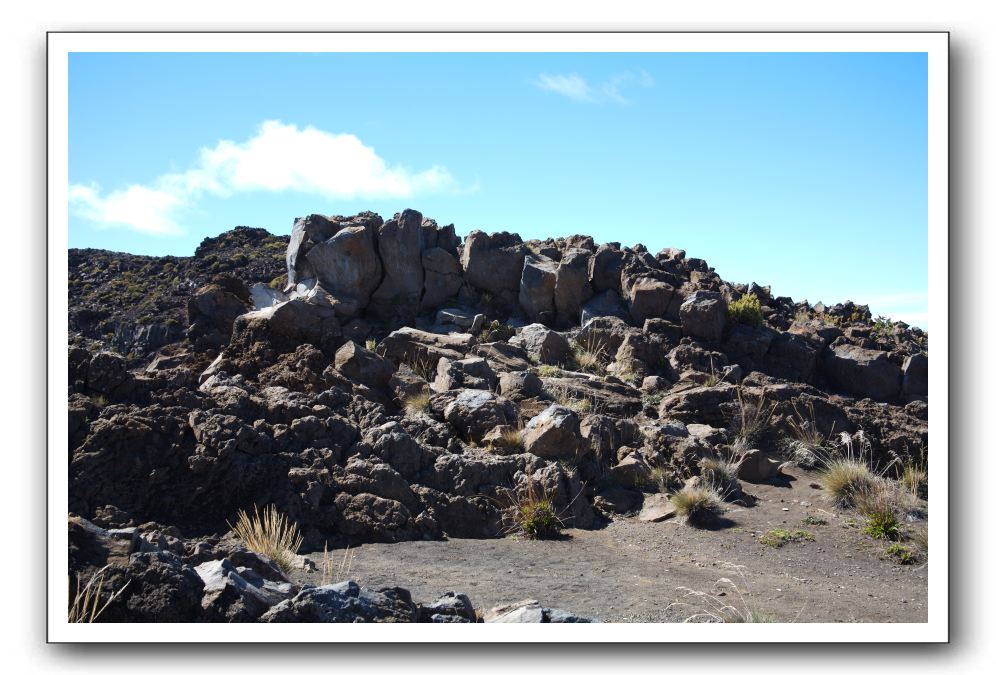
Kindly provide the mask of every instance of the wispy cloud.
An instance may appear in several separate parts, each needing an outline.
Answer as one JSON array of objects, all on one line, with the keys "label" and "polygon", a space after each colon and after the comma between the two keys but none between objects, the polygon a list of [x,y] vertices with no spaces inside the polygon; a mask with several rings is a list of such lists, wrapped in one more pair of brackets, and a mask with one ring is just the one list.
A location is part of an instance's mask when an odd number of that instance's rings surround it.
[{"label": "wispy cloud", "polygon": [[625,105],[631,101],[623,95],[623,88],[631,86],[637,86],[645,88],[653,86],[655,80],[645,71],[634,72],[626,71],[613,76],[609,80],[592,85],[583,77],[577,73],[561,74],[542,73],[532,82],[538,88],[562,95],[575,101],[589,103],[603,103],[607,102]]},{"label": "wispy cloud", "polygon": [[101,227],[123,227],[150,234],[166,235],[182,233],[182,227],[177,222],[177,213],[204,195],[229,196],[239,193],[258,191],[276,192],[295,191],[330,198],[353,198],[410,197],[416,194],[460,189],[447,168],[435,166],[417,172],[399,164],[391,165],[354,135],[330,133],[310,126],[303,128],[270,119],[262,124],[255,135],[242,143],[222,139],[214,147],[202,149],[196,162],[185,172],[164,174],[148,185],[132,185],[103,194],[100,185],[72,184],[69,189],[69,203],[75,213]]}]

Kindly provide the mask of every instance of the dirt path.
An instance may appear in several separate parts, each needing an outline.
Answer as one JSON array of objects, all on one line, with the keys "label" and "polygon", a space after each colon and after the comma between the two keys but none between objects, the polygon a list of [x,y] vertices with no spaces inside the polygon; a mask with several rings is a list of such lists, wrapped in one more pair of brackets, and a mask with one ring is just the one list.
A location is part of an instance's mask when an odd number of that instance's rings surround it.
[{"label": "dirt path", "polygon": [[[902,565],[884,557],[885,543],[872,540],[855,525],[853,513],[837,513],[826,506],[820,491],[809,486],[814,477],[790,468],[791,480],[786,486],[744,485],[759,501],[751,508],[733,506],[726,515],[733,524],[719,531],[704,531],[673,523],[645,523],[632,518],[617,520],[601,531],[567,530],[569,537],[558,541],[452,539],[448,541],[364,545],[355,549],[350,577],[369,587],[396,585],[410,589],[416,601],[431,601],[447,590],[466,592],[479,610],[530,597],[544,604],[607,621],[682,621],[704,604],[669,606],[683,595],[680,586],[708,592],[719,577],[736,580],[752,608],[780,621],[817,622],[921,622],[927,619],[927,567]],[[760,543],[761,535],[775,527],[808,530],[815,541],[790,542],[778,549]],[[320,573],[300,573],[299,580],[320,584]],[[745,582],[730,572],[723,563],[742,566]],[[826,525],[802,524],[808,514],[828,520]]]}]

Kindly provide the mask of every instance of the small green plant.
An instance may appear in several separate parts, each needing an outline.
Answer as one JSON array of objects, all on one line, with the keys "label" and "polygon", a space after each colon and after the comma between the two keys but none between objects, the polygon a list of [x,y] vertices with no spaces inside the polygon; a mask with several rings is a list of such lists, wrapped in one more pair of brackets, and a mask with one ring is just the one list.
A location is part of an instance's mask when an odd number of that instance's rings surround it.
[{"label": "small green plant", "polygon": [[798,529],[792,531],[782,528],[776,528],[769,531],[761,537],[759,541],[763,544],[772,547],[779,548],[788,543],[802,541],[813,541],[816,539],[810,531]]},{"label": "small green plant", "polygon": [[694,527],[706,527],[714,523],[724,511],[722,495],[711,484],[702,484],[692,485],[686,484],[682,489],[674,493],[670,498],[671,503],[674,507],[676,513],[685,523]]},{"label": "small green plant", "polygon": [[545,488],[538,490],[534,482],[530,481],[525,491],[505,490],[510,503],[502,512],[506,523],[506,533],[517,534],[530,539],[547,539],[557,536],[565,525],[554,508],[552,499],[548,496]]},{"label": "small green plant", "polygon": [[828,521],[824,518],[817,516],[809,515],[802,520],[802,524],[812,526],[820,526],[827,525]]},{"label": "small green plant", "polygon": [[295,556],[303,541],[296,524],[291,522],[271,504],[260,513],[258,507],[254,506],[254,514],[250,515],[245,510],[240,510],[237,515],[237,520],[234,526],[229,523],[234,533],[250,550],[267,556],[279,567],[286,572],[292,569]]},{"label": "small green plant", "polygon": [[902,533],[897,506],[895,502],[893,490],[880,478],[870,489],[858,493],[855,497],[855,505],[857,509],[865,519],[864,532],[875,539],[896,541],[902,538]]},{"label": "small green plant", "polygon": [[402,407],[406,413],[413,414],[425,413],[430,409],[431,395],[429,391],[425,390],[420,393],[408,396],[402,402]]},{"label": "small green plant", "polygon": [[479,343],[485,343],[501,341],[505,342],[515,335],[515,330],[513,327],[503,324],[497,320],[493,320],[485,324],[478,336]]},{"label": "small green plant", "polygon": [[760,299],[753,293],[749,293],[728,304],[728,316],[732,324],[742,324],[756,327],[761,325],[763,321]]},{"label": "small green plant", "polygon": [[919,561],[915,553],[907,547],[898,543],[894,543],[887,547],[885,551],[886,555],[892,558],[901,565],[911,565]]},{"label": "small green plant", "polygon": [[873,337],[880,342],[884,342],[892,339],[895,334],[896,324],[890,319],[880,314],[875,320],[872,326],[871,332]]},{"label": "small green plant", "polygon": [[91,397],[91,401],[96,408],[101,409],[108,405],[108,399],[105,395],[101,394],[97,394]]},{"label": "small green plant", "polygon": [[644,406],[649,406],[655,408],[659,406],[663,399],[663,393],[653,393],[651,394],[644,394],[642,398],[642,402]]},{"label": "small green plant", "polygon": [[562,371],[556,366],[546,364],[538,365],[537,373],[540,378],[552,378],[559,377]]},{"label": "small green plant", "polygon": [[365,342],[365,348],[369,351],[375,351],[377,347],[377,341],[374,339],[367,339]]}]

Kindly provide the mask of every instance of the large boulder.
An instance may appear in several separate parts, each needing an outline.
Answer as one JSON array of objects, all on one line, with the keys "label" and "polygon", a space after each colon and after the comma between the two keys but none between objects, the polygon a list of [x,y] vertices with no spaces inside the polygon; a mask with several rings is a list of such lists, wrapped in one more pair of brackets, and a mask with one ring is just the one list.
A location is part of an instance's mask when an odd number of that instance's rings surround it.
[{"label": "large boulder", "polygon": [[694,291],[680,306],[680,316],[683,333],[688,336],[696,337],[712,342],[717,342],[721,340],[727,319],[727,307],[722,295],[715,291]]},{"label": "large boulder", "polygon": [[194,569],[204,584],[204,590],[201,604],[207,618],[213,621],[224,622],[253,622],[274,605],[293,595],[297,589],[286,580],[273,581],[263,577],[250,568],[237,568],[228,558],[203,562]]},{"label": "large boulder", "polygon": [[436,378],[430,387],[437,392],[443,392],[455,389],[485,389],[492,390],[497,387],[498,377],[485,359],[478,357],[469,357],[464,359],[456,360],[442,358],[438,361]]},{"label": "large boulder", "polygon": [[[373,224],[345,227],[330,238],[313,246],[306,255],[306,259],[321,285],[338,300],[336,311],[340,316],[353,316],[367,306],[372,295],[382,281],[383,267],[376,251]],[[421,270],[421,264],[416,264],[417,269]]]},{"label": "large boulder", "polygon": [[433,308],[438,307],[457,294],[462,284],[462,269],[459,262],[455,256],[442,248],[434,247],[423,251],[421,255],[422,265],[424,269],[424,291],[421,301],[422,308]]},{"label": "large boulder", "polygon": [[589,264],[589,274],[593,290],[598,293],[610,290],[618,293],[621,289],[621,277],[624,261],[624,255],[617,245],[601,244],[591,258]]},{"label": "large boulder", "polygon": [[87,371],[87,386],[94,391],[107,394],[111,393],[124,383],[129,377],[127,370],[127,361],[121,355],[111,352],[99,352],[90,361]]},{"label": "large boulder", "polygon": [[105,574],[102,597],[121,590],[121,594],[105,608],[100,618],[101,622],[156,623],[179,622],[193,622],[201,618],[203,610],[201,605],[204,585],[194,568],[184,563],[174,554],[168,551],[133,553],[126,566],[111,566]]},{"label": "large boulder", "polygon": [[555,403],[529,421],[522,433],[522,439],[525,451],[545,459],[569,459],[579,456],[584,447],[581,442],[580,421],[575,411]]},{"label": "large boulder", "polygon": [[845,392],[882,401],[894,400],[900,392],[902,380],[902,370],[889,360],[886,352],[867,349],[849,344],[836,344],[825,351],[822,360],[822,371],[831,382]]},{"label": "large boulder", "polygon": [[[316,278],[316,272],[307,260],[306,255],[314,245],[327,240],[336,234],[341,227],[341,223],[317,214],[313,214],[306,217],[296,219],[294,223],[286,254],[288,278],[288,288],[293,288],[300,280]],[[379,217],[369,214],[375,217],[379,222]]]},{"label": "large boulder", "polygon": [[452,333],[444,335],[424,331],[409,327],[403,327],[387,335],[378,345],[377,350],[379,354],[397,364],[423,361],[428,368],[434,370],[439,359],[444,357],[454,360],[460,359],[472,347],[476,344],[476,338],[468,333]]},{"label": "large boulder", "polygon": [[928,357],[921,353],[906,357],[902,369],[903,373],[902,394],[907,397],[926,396],[928,392]]},{"label": "large boulder", "polygon": [[250,310],[246,301],[248,292],[240,281],[233,279],[231,284],[210,283],[197,289],[187,303],[188,330],[186,335],[197,350],[216,349],[226,346],[231,336],[233,323],[238,316]]},{"label": "large boulder", "polygon": [[488,432],[497,425],[506,424],[514,424],[517,416],[515,407],[512,402],[489,391],[481,390],[462,390],[444,408],[444,418],[457,429],[460,434],[469,441],[480,443]]},{"label": "large boulder", "polygon": [[524,261],[527,251],[518,235],[503,232],[490,235],[478,230],[473,230],[466,239],[461,254],[461,262],[464,272],[464,278],[471,286],[496,295],[517,296]]},{"label": "large boulder", "polygon": [[527,255],[524,260],[518,299],[521,308],[529,320],[547,323],[552,323],[554,316],[554,295],[556,283],[557,263],[544,256],[536,255]]},{"label": "large boulder", "polygon": [[377,248],[383,267],[383,279],[372,296],[372,306],[377,313],[390,317],[399,317],[415,316],[423,290],[424,275],[421,257],[422,227],[422,213],[407,208],[395,219],[388,220],[380,226],[377,238]]},{"label": "large boulder", "polygon": [[766,372],[775,377],[804,382],[809,380],[814,370],[818,356],[823,347],[822,341],[817,337],[812,337],[798,333],[782,332],[777,331],[763,360],[763,367]]},{"label": "large boulder", "polygon": [[299,298],[264,309],[251,312],[239,316],[234,323],[232,345],[247,347],[255,342],[267,342],[268,346],[280,352],[292,351],[302,344],[312,344],[330,355],[339,346],[341,329],[334,310],[330,307]]},{"label": "large boulder", "polygon": [[624,273],[623,278],[623,296],[626,301],[629,312],[633,319],[638,325],[642,325],[647,318],[663,318],[670,314],[670,308],[675,297],[675,288],[668,283],[646,276],[634,276]]},{"label": "large boulder", "polygon": [[590,256],[590,252],[580,249],[570,249],[564,253],[556,272],[556,280],[554,298],[557,322],[561,325],[570,325],[579,323],[582,305],[592,298],[593,292],[588,277],[588,269]]},{"label": "large boulder", "polygon": [[618,293],[614,290],[609,289],[597,294],[581,306],[580,313],[580,325],[585,326],[594,318],[613,316],[627,322],[629,316]]},{"label": "large boulder", "polygon": [[509,340],[510,344],[520,347],[526,351],[530,357],[541,363],[554,364],[559,364],[567,362],[571,356],[571,348],[567,339],[559,333],[546,327],[542,324],[535,323],[523,327],[517,335]]},{"label": "large boulder", "polygon": [[377,389],[386,388],[395,369],[391,363],[379,355],[366,349],[353,341],[348,341],[336,351],[334,364],[337,371],[349,380]]}]

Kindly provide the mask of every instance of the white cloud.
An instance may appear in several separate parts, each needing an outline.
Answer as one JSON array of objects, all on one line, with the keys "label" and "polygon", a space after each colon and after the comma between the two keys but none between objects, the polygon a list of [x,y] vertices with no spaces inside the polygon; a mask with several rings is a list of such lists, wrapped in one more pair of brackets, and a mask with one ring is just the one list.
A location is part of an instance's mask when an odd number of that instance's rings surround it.
[{"label": "white cloud", "polygon": [[401,165],[391,165],[352,134],[334,134],[310,126],[303,128],[271,120],[263,123],[255,135],[242,143],[222,139],[212,148],[202,148],[195,164],[185,172],[164,174],[147,186],[131,185],[103,196],[98,185],[70,185],[68,201],[77,214],[101,227],[125,227],[151,234],[175,234],[183,231],[176,221],[177,212],[204,194],[223,196],[255,191],[277,192],[294,191],[336,199],[391,197],[409,197],[423,193],[457,189],[456,181],[446,168],[438,166],[415,172]]},{"label": "white cloud", "polygon": [[608,81],[593,86],[589,84],[585,78],[576,73],[564,74],[540,74],[533,84],[541,89],[562,95],[576,101],[592,103],[607,102],[625,105],[631,102],[622,93],[623,88],[630,85],[635,85],[645,88],[653,86],[654,82],[653,78],[645,71],[634,73],[627,71],[613,76]]}]

